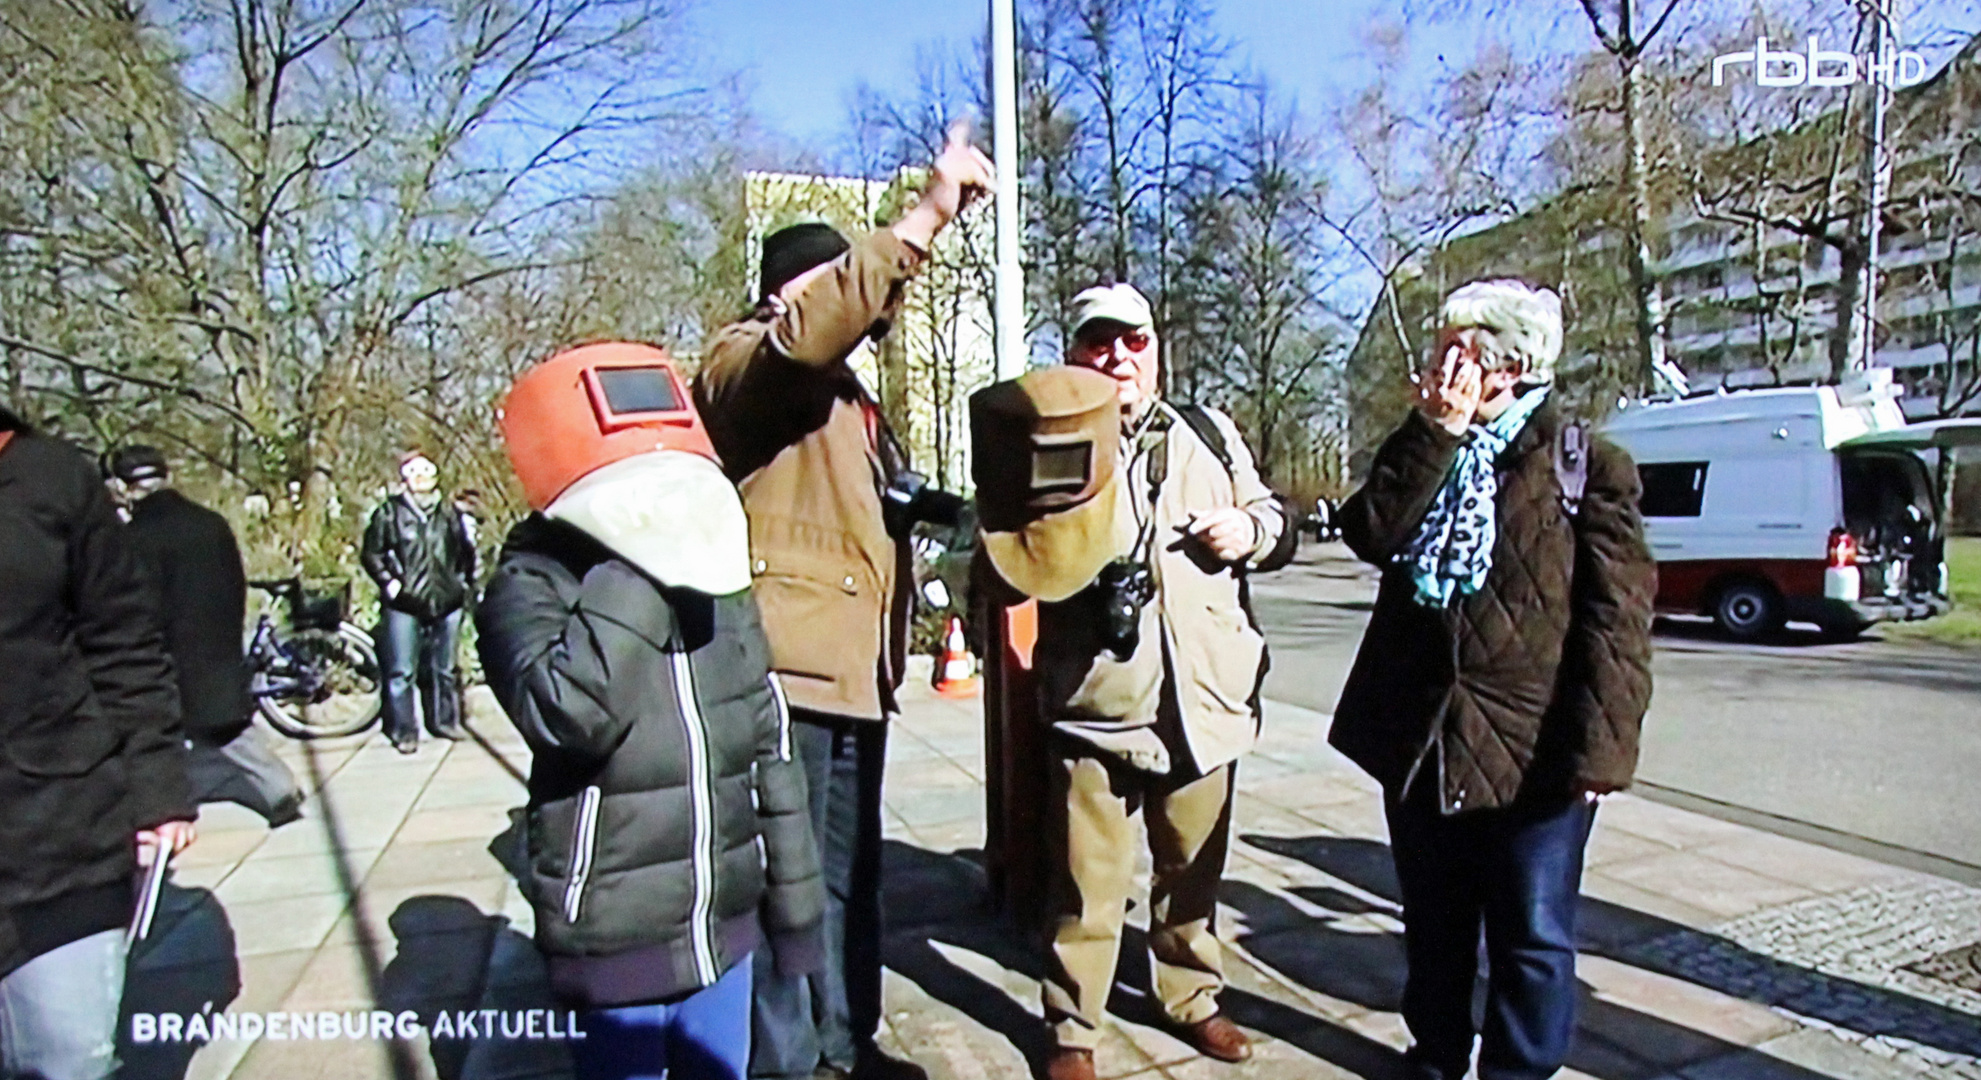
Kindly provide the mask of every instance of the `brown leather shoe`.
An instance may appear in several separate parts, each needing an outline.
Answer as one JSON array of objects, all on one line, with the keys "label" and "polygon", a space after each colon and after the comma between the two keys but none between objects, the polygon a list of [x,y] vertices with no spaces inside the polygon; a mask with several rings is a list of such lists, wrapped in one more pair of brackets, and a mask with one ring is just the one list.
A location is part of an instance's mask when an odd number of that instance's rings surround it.
[{"label": "brown leather shoe", "polygon": [[1048,1058],[1044,1080],[1096,1080],[1096,1074],[1093,1051],[1066,1047],[1057,1047]]},{"label": "brown leather shoe", "polygon": [[1184,1040],[1201,1054],[1223,1062],[1236,1063],[1248,1060],[1253,1053],[1250,1038],[1221,1012],[1207,1019],[1183,1028],[1181,1033]]}]

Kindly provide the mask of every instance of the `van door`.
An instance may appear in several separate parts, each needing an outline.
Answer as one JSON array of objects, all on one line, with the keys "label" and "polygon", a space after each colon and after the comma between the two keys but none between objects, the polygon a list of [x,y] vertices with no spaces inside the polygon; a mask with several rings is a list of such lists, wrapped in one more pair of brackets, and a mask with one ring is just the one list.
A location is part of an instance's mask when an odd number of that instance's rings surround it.
[{"label": "van door", "polygon": [[1842,485],[1844,527],[1856,538],[1863,597],[1890,601],[1913,600],[1943,592],[1945,586],[1939,579],[1944,545],[1934,484],[1923,460],[1906,450],[1867,449],[1846,450],[1837,455]]},{"label": "van door", "polygon": [[1834,482],[1830,454],[1819,451],[1808,453],[1777,453],[1723,457],[1713,462],[1707,477],[1697,545],[1688,557],[1721,560],[1822,560],[1825,555],[1831,516],[1819,513],[1828,500],[1819,496]]}]

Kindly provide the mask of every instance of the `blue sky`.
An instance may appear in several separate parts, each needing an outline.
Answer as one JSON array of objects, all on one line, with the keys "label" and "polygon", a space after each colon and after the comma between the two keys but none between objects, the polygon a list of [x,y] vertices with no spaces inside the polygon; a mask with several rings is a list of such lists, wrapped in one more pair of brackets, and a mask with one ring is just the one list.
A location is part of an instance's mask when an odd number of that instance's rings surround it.
[{"label": "blue sky", "polygon": [[[817,144],[829,144],[843,126],[847,96],[862,78],[885,90],[905,90],[912,82],[917,46],[945,39],[966,42],[985,24],[987,5],[976,0],[783,0],[753,3],[707,0],[696,20],[710,41],[717,65],[744,71],[754,84],[753,102],[763,119],[780,132]],[[1234,42],[1240,52],[1313,111],[1345,87],[1362,82],[1369,70],[1358,56],[1358,29],[1377,14],[1396,19],[1397,4],[1365,0],[1223,0],[1217,5],[1219,31]],[[1426,27],[1418,35],[1420,64],[1429,71],[1441,51],[1464,49],[1472,29],[1455,24]]]},{"label": "blue sky", "polygon": [[[696,21],[719,68],[744,71],[754,84],[751,104],[771,127],[819,150],[830,150],[844,123],[847,95],[863,77],[883,90],[903,91],[912,84],[917,46],[941,40],[966,42],[984,26],[988,10],[983,0],[703,0]],[[1367,80],[1372,70],[1362,54],[1360,30],[1375,18],[1401,22],[1402,0],[1217,0],[1217,26],[1251,62],[1297,98],[1310,115]],[[1456,66],[1481,34],[1492,31],[1515,43],[1539,44],[1550,51],[1587,49],[1594,43],[1576,5],[1565,0],[1504,0],[1480,5],[1523,14],[1467,18],[1412,27],[1412,74],[1429,81],[1447,57]],[[1909,0],[1913,23],[1981,28],[1981,8],[1971,0]],[[1733,0],[1689,0],[1693,4],[1725,4]],[[1843,6],[1848,0],[1819,0]]]}]

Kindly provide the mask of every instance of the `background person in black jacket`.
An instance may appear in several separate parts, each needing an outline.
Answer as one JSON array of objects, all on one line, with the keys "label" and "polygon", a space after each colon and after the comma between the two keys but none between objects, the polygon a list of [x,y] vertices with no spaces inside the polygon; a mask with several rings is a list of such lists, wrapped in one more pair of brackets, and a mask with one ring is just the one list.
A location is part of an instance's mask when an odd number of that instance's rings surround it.
[{"label": "background person in black jacket", "polygon": [[[752,594],[743,509],[663,353],[648,346],[609,344],[572,349],[526,373],[503,406],[504,434],[533,513],[511,532],[477,615],[480,651],[491,687],[534,753],[529,787],[527,892],[555,993],[586,1011],[575,1057],[583,1080],[670,1076],[678,1080],[742,1080],[751,1049],[752,955],[767,944],[781,976],[804,977],[823,962],[824,889],[809,819],[806,781]],[[614,430],[602,431],[583,387],[602,386]]]},{"label": "background person in black jacket", "polygon": [[33,434],[17,416],[0,407],[0,1075],[96,1080],[116,1070],[114,1045],[125,959],[121,928],[130,919],[133,875],[163,845],[176,853],[193,840],[195,810],[189,794],[172,672],[155,619],[97,466],[65,443]]},{"label": "background person in black jacket", "polygon": [[377,636],[385,732],[402,754],[417,750],[419,718],[423,713],[428,733],[443,739],[461,739],[457,647],[462,611],[472,592],[475,575],[475,546],[462,513],[439,493],[437,466],[421,452],[409,449],[399,462],[403,487],[374,510],[364,536],[361,562],[381,593],[381,623]]},{"label": "background person in black jacket", "polygon": [[299,819],[303,797],[293,772],[271,749],[263,732],[252,725],[242,644],[247,586],[238,544],[227,519],[171,488],[168,461],[157,448],[134,444],[112,455],[111,471],[129,505],[127,533],[140,566],[145,570],[176,674],[193,793],[198,802],[234,801],[264,816],[273,827]]}]

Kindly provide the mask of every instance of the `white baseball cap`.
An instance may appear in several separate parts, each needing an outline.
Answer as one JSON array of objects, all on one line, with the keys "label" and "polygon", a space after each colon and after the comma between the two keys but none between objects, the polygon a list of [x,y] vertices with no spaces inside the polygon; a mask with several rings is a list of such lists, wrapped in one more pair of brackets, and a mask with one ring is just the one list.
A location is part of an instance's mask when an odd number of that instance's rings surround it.
[{"label": "white baseball cap", "polygon": [[1111,321],[1146,330],[1153,327],[1152,309],[1146,297],[1131,285],[1124,283],[1087,288],[1073,299],[1074,318],[1072,331],[1076,336],[1087,324],[1097,321]]}]

